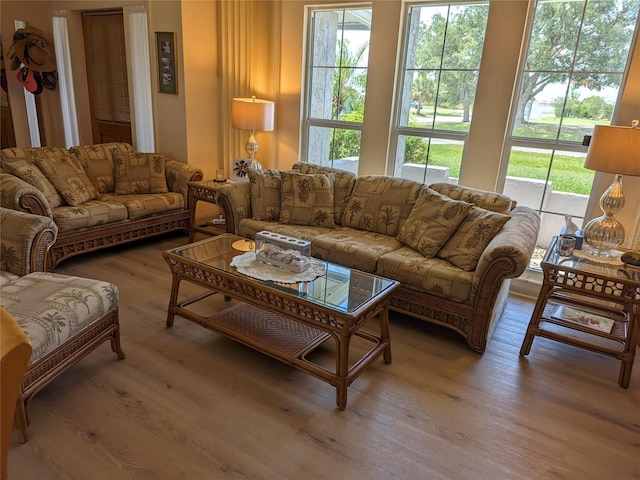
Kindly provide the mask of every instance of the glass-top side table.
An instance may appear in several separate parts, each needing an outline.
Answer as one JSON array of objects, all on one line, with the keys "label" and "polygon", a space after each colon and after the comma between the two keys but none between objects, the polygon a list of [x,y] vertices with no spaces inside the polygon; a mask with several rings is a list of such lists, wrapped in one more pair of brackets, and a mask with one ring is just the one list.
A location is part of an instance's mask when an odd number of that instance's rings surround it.
[{"label": "glass-top side table", "polygon": [[626,267],[618,258],[602,259],[588,256],[578,249],[571,256],[560,256],[556,248],[557,238],[554,238],[541,263],[543,282],[519,355],[528,355],[536,335],[613,357],[621,361],[618,383],[626,389],[630,380],[638,337],[640,317],[640,271]]}]

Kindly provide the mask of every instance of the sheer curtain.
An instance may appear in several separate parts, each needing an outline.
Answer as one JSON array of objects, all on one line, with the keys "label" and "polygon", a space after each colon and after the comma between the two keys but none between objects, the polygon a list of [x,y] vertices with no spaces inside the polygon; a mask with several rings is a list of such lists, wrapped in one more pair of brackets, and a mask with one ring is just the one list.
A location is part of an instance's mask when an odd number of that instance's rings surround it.
[{"label": "sheer curtain", "polygon": [[[274,14],[274,2],[258,0],[232,1],[217,2],[219,61],[219,74],[221,81],[220,104],[223,110],[223,117],[221,137],[223,141],[223,157],[230,166],[234,157],[245,153],[244,145],[250,133],[231,128],[231,105],[233,97],[250,97],[254,95],[258,98],[275,101],[275,97],[279,68],[274,51],[273,33],[279,29],[279,16]],[[260,149],[257,159],[265,166],[273,166],[273,133],[264,135],[259,139]]]},{"label": "sheer curtain", "polygon": [[58,75],[58,89],[60,93],[66,148],[79,145],[79,133],[74,91],[73,86],[73,73],[72,73],[67,20],[67,12],[63,10],[54,12],[53,23],[53,33]]},{"label": "sheer curtain", "polygon": [[125,6],[124,11],[129,31],[129,41],[127,46],[128,60],[131,76],[131,115],[135,148],[142,152],[155,152],[155,143],[153,121],[152,88],[150,66],[149,37],[147,15],[145,6]]},{"label": "sheer curtain", "polygon": [[[35,95],[25,89],[23,89],[30,136],[30,142],[32,147],[41,147],[41,140],[39,128],[39,123],[35,99]],[[21,29],[26,27],[26,22],[17,20],[14,23],[15,30]]]}]

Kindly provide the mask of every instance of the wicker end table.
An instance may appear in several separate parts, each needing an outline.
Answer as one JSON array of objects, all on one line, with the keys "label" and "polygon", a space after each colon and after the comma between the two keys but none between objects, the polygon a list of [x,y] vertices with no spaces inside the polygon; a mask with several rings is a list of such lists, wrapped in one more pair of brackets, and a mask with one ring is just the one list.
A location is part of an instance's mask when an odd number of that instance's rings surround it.
[{"label": "wicker end table", "polygon": [[[239,272],[229,264],[235,256],[245,253],[232,247],[233,243],[242,238],[229,234],[224,234],[163,252],[173,277],[172,289],[168,308],[167,327],[172,327],[176,315],[182,317],[304,371],[336,387],[336,403],[341,410],[347,406],[347,387],[382,355],[386,364],[391,362],[388,306],[392,292],[400,285],[396,281],[325,262],[325,274],[309,282],[287,283],[257,280]],[[220,293],[242,302],[208,317],[198,313],[187,307],[215,293]],[[334,341],[336,358],[334,371],[313,362],[306,357],[325,341]],[[203,287],[205,292],[179,301],[179,287],[183,280]],[[350,345],[354,336],[370,347],[357,359],[349,363]],[[374,318],[380,323],[374,333],[362,329]]]},{"label": "wicker end table", "polygon": [[612,357],[621,361],[618,382],[624,389],[629,386],[640,329],[640,280],[636,271],[628,270],[620,260],[591,258],[577,249],[572,256],[560,256],[556,248],[557,237],[555,236],[541,263],[543,274],[543,283],[519,355],[528,355],[536,335]]},{"label": "wicker end table", "polygon": [[210,235],[218,235],[226,233],[226,225],[220,225],[208,224],[200,226],[196,224],[196,205],[198,201],[203,201],[212,204],[216,204],[215,197],[219,187],[230,182],[229,180],[222,181],[210,180],[197,181],[187,182],[188,193],[189,219],[189,243],[194,242],[195,232],[204,233]]}]

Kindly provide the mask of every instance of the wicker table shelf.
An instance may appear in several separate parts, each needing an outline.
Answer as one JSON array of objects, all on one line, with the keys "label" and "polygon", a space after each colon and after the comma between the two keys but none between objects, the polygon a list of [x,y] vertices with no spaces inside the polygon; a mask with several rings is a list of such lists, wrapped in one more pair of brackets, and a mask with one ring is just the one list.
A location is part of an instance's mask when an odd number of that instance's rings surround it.
[{"label": "wicker table shelf", "polygon": [[[619,259],[601,259],[590,257],[576,249],[573,255],[566,257],[560,256],[556,250],[556,238],[554,238],[541,263],[543,274],[543,284],[519,354],[528,355],[536,335],[616,358],[621,361],[618,382],[624,389],[629,386],[639,332],[640,313],[640,279],[634,271],[626,269]],[[562,306],[579,315],[565,316],[557,313]]]}]

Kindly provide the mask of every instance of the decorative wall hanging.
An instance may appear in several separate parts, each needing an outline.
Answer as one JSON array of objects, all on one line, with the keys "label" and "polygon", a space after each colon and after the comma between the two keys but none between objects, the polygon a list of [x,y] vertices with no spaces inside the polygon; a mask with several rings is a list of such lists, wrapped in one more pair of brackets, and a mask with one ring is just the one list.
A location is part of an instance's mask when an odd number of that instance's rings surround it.
[{"label": "decorative wall hanging", "polygon": [[156,32],[157,64],[158,62],[158,87],[160,93],[174,94],[178,95],[177,78],[177,74],[176,36],[175,32]]}]

